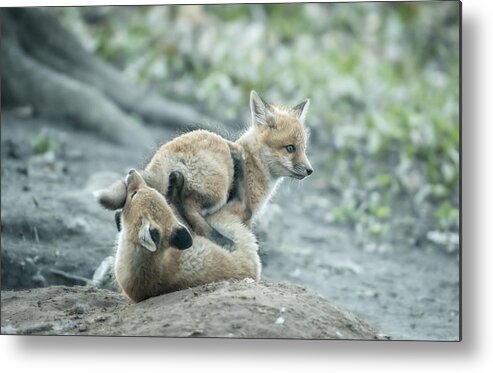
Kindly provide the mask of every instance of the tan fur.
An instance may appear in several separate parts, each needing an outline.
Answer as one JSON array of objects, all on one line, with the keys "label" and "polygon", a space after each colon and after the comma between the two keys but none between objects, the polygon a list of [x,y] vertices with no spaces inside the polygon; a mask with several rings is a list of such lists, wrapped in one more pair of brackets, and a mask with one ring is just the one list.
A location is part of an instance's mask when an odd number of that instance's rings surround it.
[{"label": "tan fur", "polygon": [[[142,174],[148,185],[165,195],[167,191],[169,174],[173,171],[180,171],[185,177],[185,196],[182,212],[189,223],[200,222],[200,218],[219,210],[226,202],[234,176],[234,168],[231,152],[232,148],[243,156],[246,165],[247,199],[243,208],[248,208],[248,212],[244,213],[246,225],[250,225],[250,217],[258,212],[266,203],[282,177],[304,178],[313,170],[305,154],[308,136],[303,122],[308,108],[308,100],[293,108],[288,108],[267,104],[252,90],[250,101],[252,116],[252,124],[249,130],[234,143],[208,131],[202,130],[194,131],[178,137],[162,146],[155,154]],[[121,180],[99,194],[99,200],[106,208],[113,208],[123,201]],[[206,231],[199,225],[191,227],[200,235],[207,235]],[[297,148],[293,154],[287,153],[286,146],[291,144]],[[241,207],[236,210],[241,213]]]},{"label": "tan fur", "polygon": [[[122,230],[119,235],[114,272],[117,282],[128,298],[135,302],[165,293],[220,280],[251,278],[259,281],[261,268],[255,237],[241,222],[238,216],[225,209],[215,213],[208,218],[210,224],[216,229],[234,238],[235,243],[233,252],[229,252],[204,237],[196,236],[192,247],[181,251],[170,245],[170,238],[181,225],[165,198],[155,190],[147,186],[139,174],[135,173],[129,182],[126,200],[122,212]],[[144,247],[139,234],[144,222],[150,222],[150,227],[159,231],[161,239],[156,251],[152,252]]]},{"label": "tan fur", "polygon": [[155,154],[146,168],[147,172],[153,175],[161,175],[154,186],[151,179],[151,186],[155,187],[164,195],[167,190],[167,180],[171,171],[180,171],[186,179],[185,187],[187,193],[193,193],[200,201],[200,206],[211,205],[225,205],[227,193],[233,180],[234,173],[230,147],[235,146],[215,133],[204,130],[196,130],[178,137],[162,146]]},{"label": "tan fur", "polygon": [[[279,106],[269,105],[265,123],[260,123],[256,117],[252,118],[252,127],[235,142],[241,147],[245,156],[248,186],[251,208],[254,214],[258,213],[271,197],[282,177],[291,177],[302,179],[307,175],[301,172],[312,167],[306,156],[306,149],[308,137],[308,133],[300,117],[306,115],[306,109],[301,113],[296,110]],[[288,153],[285,146],[290,144],[296,145],[296,152],[292,154]],[[256,94],[252,91],[252,101]],[[260,104],[265,104],[260,98]]]}]

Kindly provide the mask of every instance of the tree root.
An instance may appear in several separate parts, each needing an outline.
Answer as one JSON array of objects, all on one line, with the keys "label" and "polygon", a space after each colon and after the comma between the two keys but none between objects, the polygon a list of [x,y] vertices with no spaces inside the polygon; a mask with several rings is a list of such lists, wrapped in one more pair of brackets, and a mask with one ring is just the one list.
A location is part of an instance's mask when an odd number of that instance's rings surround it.
[{"label": "tree root", "polygon": [[166,100],[154,92],[131,83],[119,71],[85,49],[69,31],[63,28],[56,18],[43,9],[25,8],[1,9],[2,22],[1,75],[3,105],[28,105],[34,108],[35,113],[67,122],[82,129],[99,133],[106,138],[123,144],[142,143],[150,144],[150,138],[145,129],[135,118],[139,118],[147,123],[162,125],[177,129],[209,128],[217,131],[220,127],[212,120],[185,105]]}]

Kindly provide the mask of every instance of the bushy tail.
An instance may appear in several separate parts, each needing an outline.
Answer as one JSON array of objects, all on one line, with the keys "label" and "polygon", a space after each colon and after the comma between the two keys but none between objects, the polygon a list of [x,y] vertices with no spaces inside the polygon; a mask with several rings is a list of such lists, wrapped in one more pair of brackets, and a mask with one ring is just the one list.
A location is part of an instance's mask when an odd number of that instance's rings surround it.
[{"label": "bushy tail", "polygon": [[125,203],[127,192],[125,183],[123,179],[122,179],[115,182],[106,188],[104,189],[93,192],[93,194],[100,205],[101,204],[105,209],[114,210],[121,209]]}]

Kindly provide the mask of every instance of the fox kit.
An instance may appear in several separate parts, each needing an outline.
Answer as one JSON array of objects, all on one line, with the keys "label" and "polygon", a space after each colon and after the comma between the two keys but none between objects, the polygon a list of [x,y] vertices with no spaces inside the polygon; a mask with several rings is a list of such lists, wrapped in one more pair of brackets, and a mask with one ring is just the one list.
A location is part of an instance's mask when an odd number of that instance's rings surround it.
[{"label": "fox kit", "polygon": [[182,203],[181,199],[184,182],[183,175],[174,171],[171,176],[172,180],[166,198],[154,189],[148,186],[138,171],[131,170],[126,179],[127,194],[121,214],[121,229],[118,240],[114,271],[116,280],[122,290],[132,301],[137,302],[150,297],[203,284],[222,280],[251,278],[259,281],[261,268],[256,241],[251,231],[245,227],[235,212],[228,211],[228,206],[209,216],[208,220],[213,227],[228,233],[235,241],[233,253],[225,250],[204,237],[196,237],[192,244],[190,233],[179,220],[168,201],[176,205]]},{"label": "fox kit", "polygon": [[[155,154],[141,175],[147,184],[164,195],[168,192],[170,175],[176,175],[175,170],[181,173],[185,181],[179,207],[179,212],[197,235],[206,237],[225,247],[231,247],[234,243],[208,224],[205,218],[233,200],[237,201],[234,209],[246,225],[250,225],[252,217],[268,200],[279,180],[283,177],[291,177],[302,179],[311,174],[313,170],[305,154],[308,136],[304,124],[310,100],[304,101],[292,108],[286,108],[266,103],[256,92],[252,90],[250,100],[252,124],[249,130],[235,142],[231,142],[213,133],[202,130],[195,131],[182,135],[163,145]],[[123,206],[126,196],[126,189],[123,181],[119,181],[97,194],[98,201],[106,208],[117,209]]]},{"label": "fox kit", "polygon": [[[244,175],[244,160],[239,147],[233,143],[211,132],[203,130],[198,130],[180,136],[160,147],[141,174],[147,184],[165,196],[169,188],[169,180],[173,180],[176,171],[184,175],[186,182],[182,191],[181,202],[179,212],[185,219],[195,234],[210,238],[221,246],[230,247],[234,245],[232,241],[215,230],[206,222],[205,217],[214,212],[229,202],[236,199],[244,201],[241,205],[237,203],[238,214],[245,220],[249,219],[251,214],[246,195],[246,182],[239,183],[239,179]],[[97,199],[104,207],[113,210],[122,208],[126,198],[126,188],[122,179],[103,190],[96,192]]]},{"label": "fox kit", "polygon": [[250,97],[250,106],[252,118],[252,126],[236,142],[244,154],[249,203],[254,217],[259,212],[269,199],[282,177],[290,177],[298,179],[302,179],[312,174],[313,169],[306,155],[306,150],[308,138],[308,132],[304,125],[309,105],[308,99],[291,108],[270,104],[265,101],[253,90]]}]

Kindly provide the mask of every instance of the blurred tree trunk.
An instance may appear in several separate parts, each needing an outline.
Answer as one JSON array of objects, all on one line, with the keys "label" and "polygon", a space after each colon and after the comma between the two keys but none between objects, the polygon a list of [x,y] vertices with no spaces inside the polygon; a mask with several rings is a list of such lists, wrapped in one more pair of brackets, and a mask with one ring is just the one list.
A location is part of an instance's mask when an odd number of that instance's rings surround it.
[{"label": "blurred tree trunk", "polygon": [[130,82],[117,70],[98,57],[85,50],[76,38],[58,22],[56,18],[42,9],[30,8],[3,8],[1,12],[1,63],[2,105],[29,105],[39,114],[68,121],[81,128],[96,131],[110,139],[124,143],[147,140],[146,133],[135,119],[136,115],[144,121],[174,128],[190,129],[199,127],[206,128],[213,125],[213,121],[185,105],[166,100],[153,92]]}]

